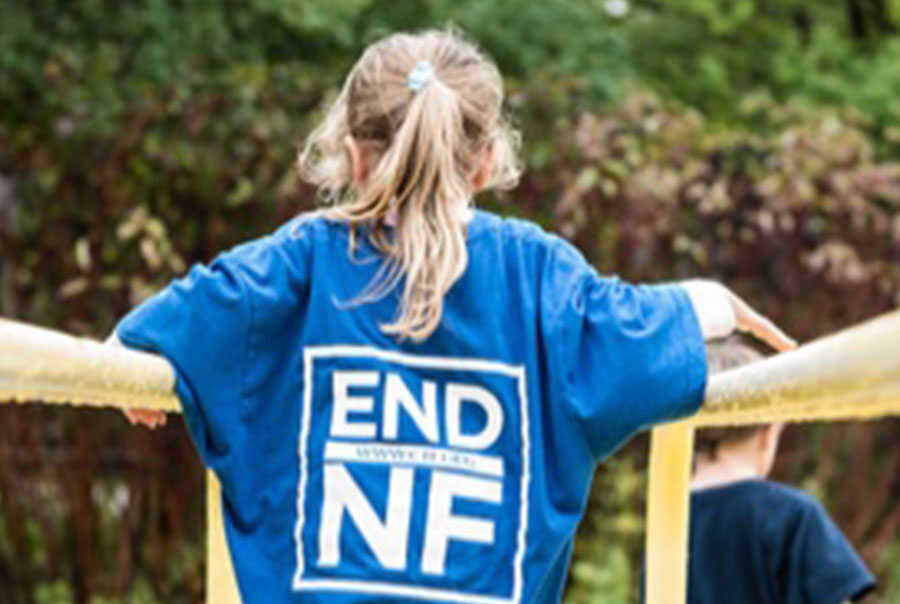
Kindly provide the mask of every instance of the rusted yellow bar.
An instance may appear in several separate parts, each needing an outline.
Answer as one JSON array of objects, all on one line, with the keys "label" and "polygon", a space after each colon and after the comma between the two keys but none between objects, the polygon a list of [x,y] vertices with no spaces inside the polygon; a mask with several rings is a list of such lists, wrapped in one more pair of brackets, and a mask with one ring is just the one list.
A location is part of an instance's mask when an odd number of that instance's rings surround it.
[{"label": "rusted yellow bar", "polygon": [[[896,311],[855,327],[821,339],[794,350],[711,377],[704,407],[694,420],[697,425],[723,425],[772,421],[802,421],[876,417],[900,413],[900,311]],[[0,319],[0,401],[10,400],[152,408],[178,412],[178,402],[173,392],[174,378],[170,365],[158,356],[104,345],[96,341],[68,336],[54,331]]]},{"label": "rusted yellow bar", "polygon": [[208,604],[241,604],[241,600],[237,586],[224,530],[224,519],[222,514],[220,485],[212,471],[207,471],[207,549],[206,600]]},{"label": "rusted yellow bar", "polygon": [[56,331],[32,326],[0,318],[0,402],[17,401],[22,402],[35,401],[81,405],[148,408],[176,412],[181,410],[174,392],[174,373],[169,363],[161,357],[120,347],[108,346],[96,341],[69,336]]},{"label": "rusted yellow bar", "polygon": [[880,317],[797,348],[742,367],[712,376],[707,389],[704,407],[694,420],[697,425],[731,425],[778,421],[804,421],[873,418],[900,413],[900,310]]},{"label": "rusted yellow bar", "polygon": [[689,520],[689,488],[694,432],[691,423],[685,421],[657,427],[652,431],[647,504],[647,516],[645,542],[646,559],[644,592],[646,604],[684,604],[687,593],[687,568]]},{"label": "rusted yellow bar", "polygon": [[[0,319],[0,403],[36,401],[80,405],[151,408],[179,412],[180,408],[174,392],[174,373],[169,363],[161,357],[124,348],[108,346],[88,339],[76,338],[53,331]],[[206,596],[208,604],[241,604],[225,537],[219,484],[212,472],[207,472],[207,553]]]}]

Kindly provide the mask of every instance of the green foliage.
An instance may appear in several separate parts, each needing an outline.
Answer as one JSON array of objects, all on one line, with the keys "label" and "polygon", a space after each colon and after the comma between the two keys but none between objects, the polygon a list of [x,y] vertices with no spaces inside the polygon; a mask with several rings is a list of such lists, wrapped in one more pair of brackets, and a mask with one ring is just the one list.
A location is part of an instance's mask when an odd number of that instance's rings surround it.
[{"label": "green foliage", "polygon": [[570,578],[571,586],[565,598],[566,604],[623,604],[631,600],[631,586],[634,581],[634,569],[623,547],[618,544],[611,544],[600,540],[592,541],[570,568]]},{"label": "green foliage", "polygon": [[[73,604],[77,601],[69,584],[63,581],[56,581],[51,583],[39,585],[35,590],[34,599],[34,604]],[[139,580],[127,597],[120,598],[100,596],[95,596],[91,598],[88,604],[162,604],[153,594],[153,590],[146,580]]]},{"label": "green foliage", "polygon": [[[505,2],[491,3],[478,0],[430,0],[427,15],[410,24],[414,28],[439,25],[443,22],[453,22],[488,49],[506,75],[522,80],[526,78],[547,78],[558,82],[562,80],[582,89],[586,96],[601,100],[615,97],[628,71],[625,55],[625,40],[617,25],[617,20],[608,15],[600,2],[559,0],[540,2]],[[391,29],[391,21],[385,20],[384,32]]]},{"label": "green foliage", "polygon": [[879,569],[881,573],[882,598],[884,602],[895,602],[900,601],[900,544],[894,542],[887,549],[879,562]]},{"label": "green foliage", "polygon": [[[769,96],[780,101],[792,100],[814,106],[831,105],[855,107],[872,120],[866,127],[879,143],[879,148],[885,155],[899,151],[896,129],[900,109],[894,100],[900,83],[897,24],[900,13],[896,6],[881,15],[878,0],[850,0],[840,3],[812,3],[796,0],[778,2],[698,0],[662,3],[639,9],[626,21],[630,60],[636,80],[669,97],[673,97],[700,109],[714,121],[742,122],[755,127],[757,123],[745,121],[738,108],[748,94]],[[859,25],[847,19],[848,7],[857,7],[863,16]]]},{"label": "green foliage", "polygon": [[61,581],[57,581],[50,583],[41,585],[36,588],[34,595],[35,604],[69,604],[74,601],[71,588],[68,583]]},{"label": "green foliage", "polygon": [[623,604],[633,601],[640,577],[639,562],[643,545],[644,522],[641,509],[646,485],[646,476],[638,465],[646,462],[643,455],[644,442],[641,440],[628,447],[627,455],[620,455],[602,464],[595,478],[590,504],[590,511],[579,531],[565,599],[566,604]]}]

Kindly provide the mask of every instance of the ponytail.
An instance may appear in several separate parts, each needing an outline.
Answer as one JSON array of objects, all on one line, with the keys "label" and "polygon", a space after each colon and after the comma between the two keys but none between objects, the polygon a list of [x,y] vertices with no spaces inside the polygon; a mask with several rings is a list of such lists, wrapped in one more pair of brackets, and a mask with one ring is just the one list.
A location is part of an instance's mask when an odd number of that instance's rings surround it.
[{"label": "ponytail", "polygon": [[[336,203],[327,214],[350,225],[353,243],[359,227],[365,226],[370,240],[385,256],[384,264],[357,301],[366,302],[380,299],[402,283],[402,294],[395,321],[379,326],[386,334],[423,341],[436,329],[441,320],[444,296],[464,272],[468,261],[465,232],[472,190],[472,179],[487,151],[495,156],[495,166],[487,181],[490,186],[510,186],[518,175],[514,149],[515,136],[504,128],[500,120],[501,82],[495,67],[474,49],[451,34],[432,32],[416,36],[396,35],[368,49],[354,69],[325,123],[312,134],[300,159],[302,173]],[[350,168],[345,153],[337,153],[338,142],[347,135],[375,146],[378,159],[361,188],[348,192]],[[423,80],[414,78],[423,67],[424,57],[430,57],[435,71]]]}]

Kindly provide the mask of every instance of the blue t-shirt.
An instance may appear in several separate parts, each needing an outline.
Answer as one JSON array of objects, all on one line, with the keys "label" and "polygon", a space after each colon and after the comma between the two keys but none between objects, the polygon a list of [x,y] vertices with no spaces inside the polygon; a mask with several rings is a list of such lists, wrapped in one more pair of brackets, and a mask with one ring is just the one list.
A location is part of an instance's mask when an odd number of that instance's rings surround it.
[{"label": "blue t-shirt", "polygon": [[856,600],[875,587],[875,579],[820,504],[802,491],[762,480],[747,480],[720,487],[709,488],[694,492],[691,498],[689,584],[688,604],[720,604],[726,601],[730,604],[839,604],[848,600]]},{"label": "blue t-shirt", "polygon": [[199,266],[131,312],[116,329],[124,344],[162,354],[173,363],[186,422],[200,455],[222,482],[227,536],[241,593],[246,604],[451,601],[481,604],[560,601],[574,533],[583,512],[595,464],[643,426],[689,414],[701,404],[706,378],[704,340],[686,292],[679,285],[633,286],[597,274],[572,246],[529,223],[477,211],[467,229],[468,269],[446,295],[441,324],[425,342],[400,341],[381,332],[378,326],[395,318],[398,293],[366,304],[354,304],[379,269],[381,259],[365,240],[350,257],[347,226],[317,217],[299,217],[269,236],[244,244],[218,257],[209,267]]}]

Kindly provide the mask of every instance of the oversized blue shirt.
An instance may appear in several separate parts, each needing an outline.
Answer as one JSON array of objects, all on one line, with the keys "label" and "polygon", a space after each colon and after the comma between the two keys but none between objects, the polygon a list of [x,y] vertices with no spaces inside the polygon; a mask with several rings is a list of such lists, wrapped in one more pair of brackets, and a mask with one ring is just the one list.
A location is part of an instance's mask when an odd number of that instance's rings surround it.
[{"label": "oversized blue shirt", "polygon": [[397,293],[372,303],[356,303],[380,266],[378,254],[363,240],[351,258],[346,226],[320,218],[299,217],[269,236],[244,244],[218,257],[209,267],[199,266],[128,314],[116,329],[124,344],[164,355],[173,363],[187,425],[200,454],[222,482],[227,538],[245,604],[384,602],[461,602],[477,604],[560,601],[576,528],[584,510],[595,464],[643,426],[692,413],[701,403],[706,377],[703,337],[686,291],[678,285],[634,286],[597,274],[572,246],[529,223],[477,211],[467,229],[468,269],[446,295],[440,327],[424,342],[398,341],[378,329],[396,315]]}]

